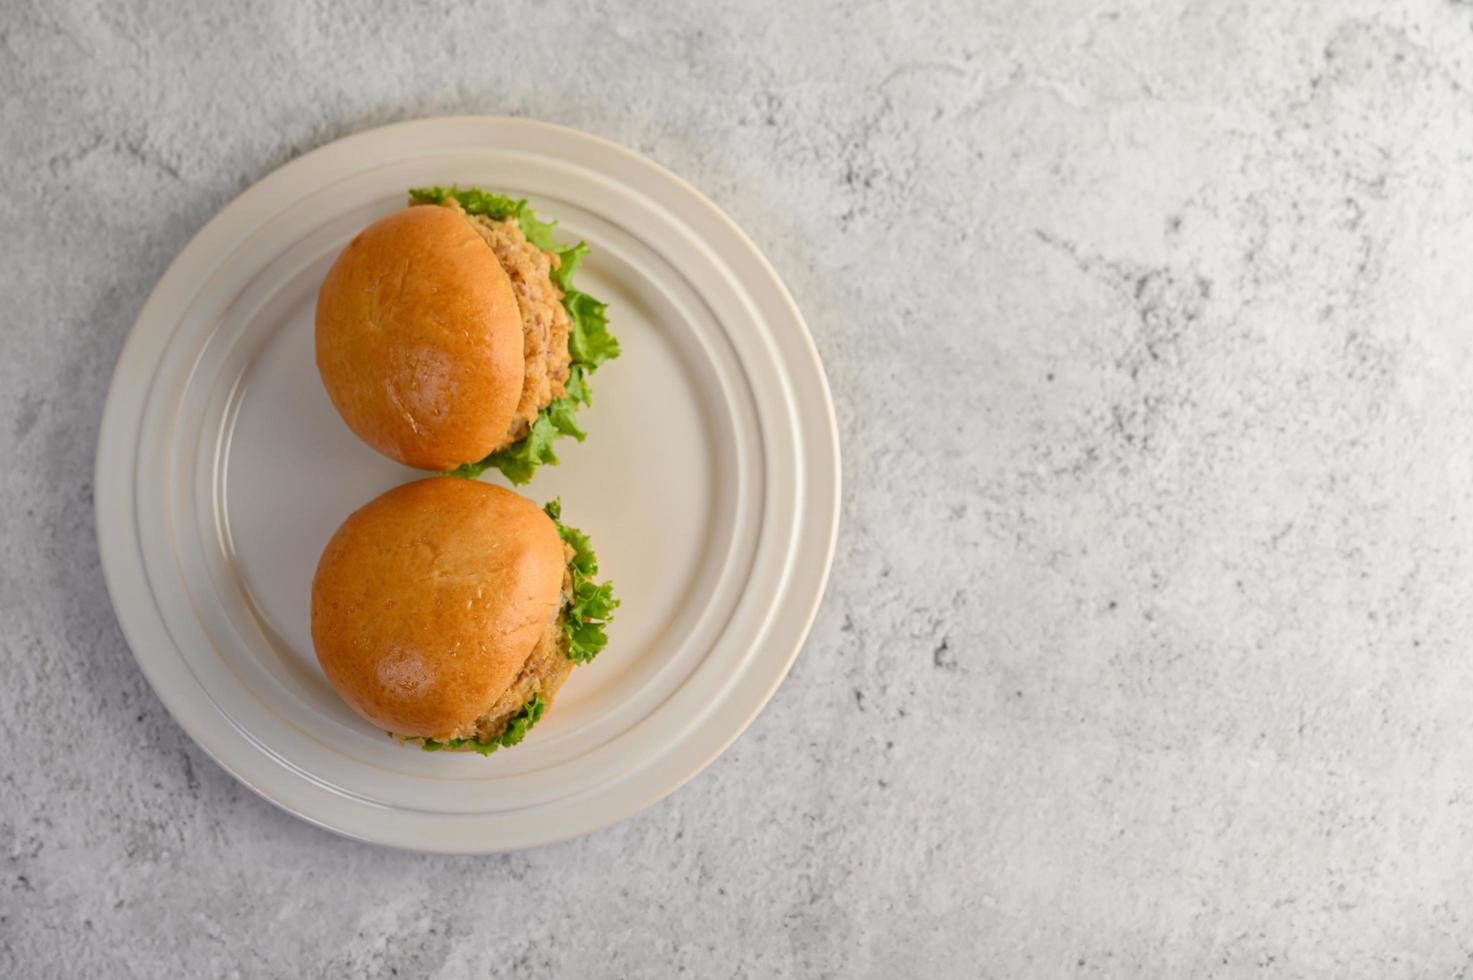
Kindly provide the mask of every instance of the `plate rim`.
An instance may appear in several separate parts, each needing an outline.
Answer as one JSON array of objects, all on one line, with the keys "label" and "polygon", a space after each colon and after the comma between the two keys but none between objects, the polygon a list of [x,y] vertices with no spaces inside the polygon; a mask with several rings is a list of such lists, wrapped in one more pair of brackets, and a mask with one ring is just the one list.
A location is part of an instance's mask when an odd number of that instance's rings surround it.
[{"label": "plate rim", "polygon": [[[132,656],[165,708],[191,739],[223,769],[264,799],[300,819],[344,837],[405,850],[438,853],[491,853],[550,844],[596,831],[642,811],[700,774],[740,736],[770,701],[806,643],[826,592],[837,544],[842,502],[842,459],[836,411],[828,379],[812,335],[792,295],[767,257],[725,211],[683,178],[640,153],[605,138],[571,127],[526,118],[489,115],[451,115],[420,118],[362,130],[325,144],[284,163],[240,192],[197,231],[169,264],[143,304],[120,351],[110,380],[101,420],[93,474],[95,488],[117,486],[120,460],[128,488],[120,495],[96,492],[93,509],[102,571],[111,604]],[[657,788],[577,826],[552,829],[530,841],[502,844],[492,841],[474,847],[440,846],[433,837],[410,840],[355,831],[294,804],[222,757],[224,741],[205,734],[196,713],[203,706],[228,722],[255,751],[279,763],[250,733],[239,729],[201,687],[204,704],[188,703],[190,690],[180,690],[163,675],[164,664],[136,653],[145,642],[143,618],[157,624],[174,645],[151,585],[143,584],[149,609],[137,610],[119,599],[129,593],[121,577],[140,536],[135,483],[142,424],[153,385],[134,385],[136,392],[124,392],[121,381],[145,369],[151,380],[161,362],[142,351],[144,322],[159,319],[157,308],[183,274],[187,259],[246,216],[224,244],[246,240],[283,210],[281,206],[259,208],[257,219],[248,217],[251,208],[275,195],[293,199],[293,180],[330,152],[342,153],[345,146],[399,134],[412,138],[414,130],[460,126],[515,129],[583,142],[647,170],[682,193],[688,204],[716,221],[766,281],[761,284],[800,328],[796,331],[801,361],[783,356],[784,368],[803,367],[806,380],[813,380],[821,417],[797,426],[805,469],[815,464],[833,490],[820,501],[829,511],[826,528],[804,518],[812,544],[822,544],[813,595],[799,606],[784,600],[771,613],[795,616],[798,628],[793,642],[741,714],[697,759],[681,766]],[[814,497],[814,481],[806,478],[801,485],[803,497]],[[312,194],[333,180],[310,180]],[[128,505],[118,526],[118,496]],[[202,252],[214,268],[220,256]]]}]

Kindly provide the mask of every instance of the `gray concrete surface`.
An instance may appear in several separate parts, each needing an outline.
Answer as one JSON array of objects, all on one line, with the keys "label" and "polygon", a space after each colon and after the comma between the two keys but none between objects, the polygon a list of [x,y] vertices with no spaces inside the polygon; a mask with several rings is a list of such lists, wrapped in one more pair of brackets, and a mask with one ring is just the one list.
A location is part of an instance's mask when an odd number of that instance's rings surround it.
[{"label": "gray concrete surface", "polygon": [[[0,977],[647,977],[1465,976],[1473,959],[1473,385],[1473,4],[1430,0],[1206,2],[1127,0],[758,5],[470,3],[0,4],[0,393],[0,625]],[[807,648],[766,713],[707,773],[636,819],[564,846],[487,859],[424,858],[344,841],[281,814],[214,766],[169,719],[138,671],[115,624],[96,562],[91,461],[108,372],[145,297],[172,257],[218,208],[277,165],[334,138],[388,121],[451,112],[513,113],[579,126],[648,153],[707,191],[767,250],[807,313],[839,403],[848,491],[833,583]]]}]

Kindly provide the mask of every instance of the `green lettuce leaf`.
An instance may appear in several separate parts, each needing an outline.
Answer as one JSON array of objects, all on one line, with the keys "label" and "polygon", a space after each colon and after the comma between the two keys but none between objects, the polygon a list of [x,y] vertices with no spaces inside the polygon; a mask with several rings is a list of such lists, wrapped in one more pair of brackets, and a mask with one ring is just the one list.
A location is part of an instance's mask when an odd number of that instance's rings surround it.
[{"label": "green lettuce leaf", "polygon": [[565,292],[572,289],[571,280],[589,251],[586,243],[580,241],[576,246],[559,251],[555,245],[549,246],[547,250],[558,251],[560,262],[559,266],[551,270],[550,277],[557,286]]},{"label": "green lettuce leaf", "polygon": [[518,713],[511,718],[502,733],[487,740],[461,738],[439,741],[432,739],[419,740],[422,750],[429,752],[467,747],[485,757],[504,747],[511,747],[520,743],[528,732],[541,718],[546,708],[546,702],[540,694],[534,694]]},{"label": "green lettuce leaf", "polygon": [[562,523],[560,499],[555,499],[546,505],[545,512],[555,523],[564,542],[575,551],[568,565],[572,582],[572,594],[564,606],[560,619],[561,626],[569,641],[568,657],[578,664],[589,663],[608,643],[605,627],[612,621],[613,610],[621,604],[613,595],[612,582],[592,582],[598,571],[598,562],[587,535]]},{"label": "green lettuce leaf", "polygon": [[556,222],[541,222],[526,202],[474,188],[462,189],[455,185],[410,189],[409,194],[414,202],[441,204],[454,198],[466,213],[502,220],[514,217],[526,238],[538,248],[558,254],[561,263],[549,275],[564,295],[563,304],[570,320],[569,349],[571,364],[564,397],[555,400],[541,411],[522,440],[479,461],[461,465],[450,474],[473,479],[491,467],[500,470],[515,486],[527,483],[540,465],[556,465],[559,461],[552,444],[555,438],[568,435],[581,442],[587,435],[575,421],[579,407],[592,404],[586,378],[606,361],[620,356],[619,343],[607,327],[606,304],[573,287],[572,279],[589,250],[584,241],[563,249],[552,235]]},{"label": "green lettuce leaf", "polygon": [[573,363],[591,372],[606,361],[618,357],[621,351],[617,340],[608,329],[606,311],[607,305],[587,294],[574,289],[564,293],[564,305],[570,316],[569,350]]},{"label": "green lettuce leaf", "polygon": [[438,186],[410,189],[409,194],[413,202],[441,204],[454,198],[467,214],[482,215],[497,221],[515,216],[524,235],[538,248],[550,251],[558,251],[558,246],[550,234],[557,223],[539,221],[524,199],[518,200],[476,188],[460,189],[457,184],[447,188]]}]

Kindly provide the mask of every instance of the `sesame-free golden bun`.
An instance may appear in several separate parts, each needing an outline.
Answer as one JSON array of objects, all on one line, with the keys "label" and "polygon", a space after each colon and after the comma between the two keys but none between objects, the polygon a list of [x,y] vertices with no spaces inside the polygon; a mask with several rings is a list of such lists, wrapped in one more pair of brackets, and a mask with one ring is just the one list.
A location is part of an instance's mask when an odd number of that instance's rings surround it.
[{"label": "sesame-free golden bun", "polygon": [[564,547],[555,523],[532,502],[511,491],[472,480],[436,476],[387,491],[348,517],[329,541],[318,564],[311,591],[311,633],[317,657],[330,683],[354,710],[380,728],[400,736],[443,740],[463,736],[505,694],[559,610],[565,566]]},{"label": "sesame-free golden bun", "polygon": [[319,291],[316,309],[316,362],[331,401],[352,431],[382,454],[412,467],[442,471],[480,460],[504,443],[522,391],[524,375],[522,319],[511,282],[489,245],[457,209],[412,206],[374,222],[355,237],[335,260]]}]

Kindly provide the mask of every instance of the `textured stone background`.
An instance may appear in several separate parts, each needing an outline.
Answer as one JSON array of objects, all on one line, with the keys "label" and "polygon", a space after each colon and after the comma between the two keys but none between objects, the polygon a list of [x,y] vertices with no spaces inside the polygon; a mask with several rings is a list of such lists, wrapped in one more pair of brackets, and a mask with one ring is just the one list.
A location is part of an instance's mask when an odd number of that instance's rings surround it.
[{"label": "textured stone background", "polygon": [[[1427,0],[791,3],[739,9],[656,0],[608,14],[604,4],[314,3],[35,3],[0,1],[0,393],[0,625],[0,976],[11,977],[1090,976],[1464,976],[1473,961],[1473,604],[1473,4]],[[424,858],[344,841],[285,816],[233,781],[187,739],[151,694],[116,628],[96,561],[91,463],[106,381],[130,324],[169,260],[219,207],[280,163],[340,136],[389,121],[450,112],[513,113],[575,125],[640,149],[690,179],[726,208],[771,256],[807,313],[839,401],[847,491],[834,581],[805,653],[765,714],[706,774],[636,819],[564,846],[487,859]]]}]

